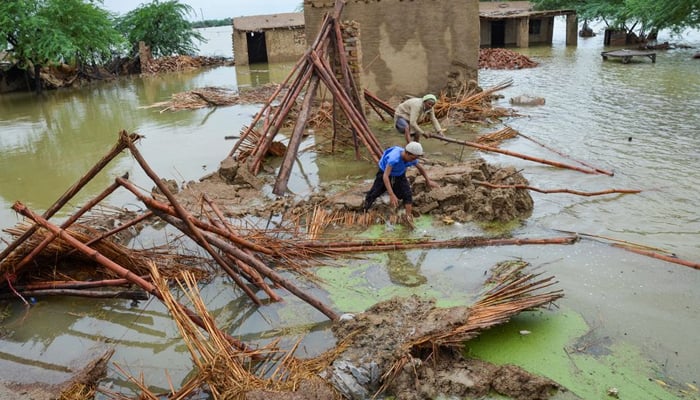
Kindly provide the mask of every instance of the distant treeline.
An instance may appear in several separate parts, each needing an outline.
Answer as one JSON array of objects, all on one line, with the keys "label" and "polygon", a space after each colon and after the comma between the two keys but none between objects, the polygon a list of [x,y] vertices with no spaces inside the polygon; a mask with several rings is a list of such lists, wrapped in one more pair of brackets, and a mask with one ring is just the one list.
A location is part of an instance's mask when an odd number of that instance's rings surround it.
[{"label": "distant treeline", "polygon": [[231,26],[232,22],[231,18],[224,18],[226,19],[211,20],[195,21],[191,23],[192,28],[204,28],[208,27],[227,26]]}]

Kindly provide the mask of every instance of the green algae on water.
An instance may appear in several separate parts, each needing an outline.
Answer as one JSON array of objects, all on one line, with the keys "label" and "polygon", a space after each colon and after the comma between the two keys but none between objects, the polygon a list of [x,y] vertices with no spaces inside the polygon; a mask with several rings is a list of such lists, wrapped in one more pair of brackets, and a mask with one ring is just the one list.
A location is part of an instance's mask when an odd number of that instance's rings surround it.
[{"label": "green algae on water", "polygon": [[499,364],[515,364],[530,372],[552,379],[566,388],[571,393],[558,395],[562,398],[570,398],[597,399],[614,398],[613,394],[622,399],[675,399],[679,397],[669,391],[662,379],[658,379],[660,367],[651,362],[636,348],[624,342],[614,342],[608,338],[598,338],[581,316],[572,311],[562,312],[537,311],[519,314],[507,324],[496,327],[466,343],[465,350],[468,356]]}]

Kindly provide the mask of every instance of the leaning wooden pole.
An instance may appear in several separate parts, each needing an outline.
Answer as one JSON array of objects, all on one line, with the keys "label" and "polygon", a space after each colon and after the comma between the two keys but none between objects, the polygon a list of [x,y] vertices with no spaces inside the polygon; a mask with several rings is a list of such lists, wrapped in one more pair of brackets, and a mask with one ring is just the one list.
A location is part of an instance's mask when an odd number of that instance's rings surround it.
[{"label": "leaning wooden pole", "polygon": [[489,146],[487,146],[472,142],[453,139],[445,136],[437,135],[426,135],[426,137],[433,138],[447,142],[459,144],[479,149],[479,150],[503,154],[518,158],[553,166],[561,168],[569,169],[589,174],[596,174],[600,172],[595,170],[582,168],[575,166],[550,160],[535,157],[511,151]]},{"label": "leaning wooden pole", "polygon": [[[97,196],[88,202],[75,213],[60,225],[60,229],[67,229],[83,215],[117,189],[119,186],[115,182]],[[55,234],[50,231],[41,242],[33,248],[31,252],[24,257],[21,261],[14,266],[14,271],[17,271],[21,269],[35,258],[47,246],[56,238]]]},{"label": "leaning wooden pole", "polygon": [[[280,256],[279,250],[268,247],[261,246],[235,234],[200,220],[190,215],[191,222],[201,229],[223,237],[234,243],[238,246],[267,255],[274,256]],[[154,209],[168,214],[177,217],[179,216],[172,206],[156,200],[140,192],[136,186],[129,181],[121,178],[114,179],[122,186],[131,192],[150,209]]]},{"label": "leaning wooden pole", "polygon": [[[160,178],[151,168],[139,152],[134,143],[129,143],[129,148],[132,154],[141,167],[166,197],[175,210],[179,217],[187,227],[195,241],[210,254],[215,261],[223,268],[228,268],[228,261],[223,258],[219,253],[214,250],[204,238],[202,233],[194,224],[191,216],[180,204]],[[256,304],[260,304],[260,300],[250,291],[242,288]]]},{"label": "leaning wooden pole", "polygon": [[[254,285],[262,289],[268,296],[272,300],[276,302],[282,301],[282,298],[274,292],[264,280],[257,270],[250,266],[246,263],[239,259],[229,255],[243,272],[244,271],[250,278]],[[219,224],[231,235],[238,236],[231,227],[226,221],[223,214],[214,202],[209,197],[205,192],[202,197],[204,200],[212,210],[219,220]],[[252,251],[246,248],[242,250],[253,257]],[[212,221],[212,222],[216,227],[218,225]]]},{"label": "leaning wooden pole", "polygon": [[[121,278],[126,279],[142,288],[162,301],[163,297],[159,290],[151,283],[101,254],[96,250],[86,246],[67,232],[52,224],[42,217],[34,213],[21,203],[17,202],[11,207],[17,212],[31,219],[37,224],[54,233],[56,236],[65,241],[96,262],[102,265],[115,273]],[[178,305],[192,321],[203,329],[207,329],[206,325],[202,319],[192,311],[178,303]],[[240,350],[245,351],[252,351],[245,344],[230,336],[222,332],[222,334],[229,342]]]},{"label": "leaning wooden pole", "polygon": [[290,139],[273,189],[273,193],[279,196],[283,195],[287,190],[288,186],[288,182],[293,164],[296,157],[301,142],[308,118],[310,114],[315,96],[320,80],[317,74],[313,74],[308,85],[304,98],[300,112]]},{"label": "leaning wooden pole", "polygon": [[[172,211],[165,205],[145,196],[138,191],[133,184],[122,178],[116,178],[117,182],[137,196],[152,212],[162,219],[168,221],[166,217],[178,218],[182,219],[176,211]],[[212,256],[219,265],[250,298],[256,305],[261,305],[262,303],[240,278],[228,261],[216,252],[216,257]],[[197,235],[193,231],[189,229],[182,232],[190,237],[203,248],[211,247],[207,245],[202,245]],[[191,225],[183,224],[186,226],[195,226],[195,218],[188,214],[187,217]],[[201,238],[202,234],[197,228],[197,232]],[[213,250],[208,253],[212,254]]]},{"label": "leaning wooden pole", "polygon": [[302,63],[303,59],[299,59],[295,65],[291,70],[285,79],[276,89],[261,109],[256,115],[246,130],[241,136],[227,156],[232,157],[246,138],[250,135],[258,121],[272,108],[272,103],[281,91],[298,71]]},{"label": "leaning wooden pole", "polygon": [[308,81],[312,75],[312,68],[308,65],[304,65],[304,69],[298,78],[290,88],[287,94],[278,107],[271,120],[272,122],[263,133],[256,147],[252,153],[248,162],[248,168],[251,173],[257,174],[268,151],[288,114],[292,109],[295,103],[295,100],[301,92],[304,86]]},{"label": "leaning wooden pole", "polygon": [[[222,263],[217,261],[221,267],[233,280],[240,289],[258,306],[262,305],[262,302],[250,288],[243,281],[240,275],[227,260],[220,256],[218,256],[222,259]],[[202,247],[206,247],[201,244],[196,235],[182,220],[175,217],[154,209],[151,210],[159,217],[170,224],[174,226]],[[206,234],[198,233],[203,239],[201,240],[206,240]]]},{"label": "leaning wooden pole", "polygon": [[[208,242],[220,249],[244,261],[255,268],[260,273],[314,307],[332,320],[337,320],[340,316],[323,303],[317,299],[300,289],[287,279],[283,277],[258,259],[251,257],[245,252],[220,238],[208,233],[204,233],[204,236]],[[168,215],[163,215],[162,218],[185,233],[187,228],[182,222]]]},{"label": "leaning wooden pole", "polygon": [[[43,218],[49,219],[67,203],[110,162],[119,154],[128,147],[128,144],[137,140],[141,137],[136,134],[128,135],[125,130],[120,131],[118,140],[114,147],[71,187],[51,206],[42,214]],[[15,249],[27,239],[38,229],[38,225],[34,225],[12,242],[0,254],[0,263]]]},{"label": "leaning wooden pole", "polygon": [[[340,65],[345,90],[347,94],[354,93],[351,84],[351,74],[348,67],[348,62],[345,51],[345,47],[343,41],[340,23],[337,19],[333,19],[333,34],[335,46],[334,49],[338,57],[338,61]],[[359,150],[357,132],[355,128],[352,128],[352,136],[356,159],[359,159]],[[359,108],[361,105],[357,103],[354,105]],[[355,98],[356,102],[360,99]],[[334,132],[334,140],[335,138],[335,130]]]},{"label": "leaning wooden pole", "polygon": [[347,116],[349,121],[352,125],[357,130],[358,136],[364,143],[374,161],[378,162],[381,157],[382,151],[380,146],[369,128],[360,112],[352,105],[352,101],[339,85],[339,83],[327,66],[323,63],[318,55],[312,52],[311,57],[317,72],[323,80],[324,84],[333,92],[334,96]]}]

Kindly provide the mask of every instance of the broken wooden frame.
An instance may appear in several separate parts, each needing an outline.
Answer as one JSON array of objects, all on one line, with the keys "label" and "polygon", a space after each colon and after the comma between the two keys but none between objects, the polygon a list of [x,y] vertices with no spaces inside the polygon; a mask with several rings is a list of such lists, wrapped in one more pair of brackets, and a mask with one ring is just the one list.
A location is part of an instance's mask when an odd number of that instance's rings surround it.
[{"label": "broken wooden frame", "polygon": [[[282,195],[286,192],[291,170],[298,151],[319,84],[323,83],[332,95],[335,103],[339,105],[351,125],[356,154],[359,158],[358,139],[364,144],[374,162],[378,162],[383,152],[383,148],[371,130],[359,102],[361,97],[352,79],[352,74],[346,59],[339,18],[344,5],[344,1],[336,1],[333,14],[326,14],[316,38],[311,46],[295,66],[279,88],[256,115],[250,125],[242,131],[239,141],[234,146],[228,156],[234,156],[246,140],[254,140],[252,152],[248,155],[240,155],[239,160],[245,158],[250,173],[258,174],[263,161],[283,123],[298,97],[306,87],[301,108],[287,147],[273,190],[275,194]],[[272,115],[272,106],[282,89],[291,79],[292,83]],[[333,61],[339,68],[344,82],[339,81],[331,65]],[[254,132],[255,126],[262,118],[264,122],[262,133]],[[338,58],[329,63],[328,59],[333,56]]]}]

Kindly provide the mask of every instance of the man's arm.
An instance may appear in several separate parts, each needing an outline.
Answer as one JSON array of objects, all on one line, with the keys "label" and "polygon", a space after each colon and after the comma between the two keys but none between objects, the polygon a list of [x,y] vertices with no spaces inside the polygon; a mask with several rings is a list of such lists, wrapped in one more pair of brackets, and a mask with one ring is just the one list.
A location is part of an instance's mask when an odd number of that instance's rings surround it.
[{"label": "man's arm", "polygon": [[391,164],[387,164],[383,174],[383,180],[386,190],[390,197],[390,201],[391,205],[395,207],[398,206],[398,199],[393,190],[391,184],[390,175],[392,168]]},{"label": "man's arm", "polygon": [[424,178],[429,189],[430,188],[437,188],[438,186],[437,184],[428,177],[427,173],[423,167],[419,164],[415,165],[419,172]]},{"label": "man's arm", "polygon": [[443,130],[440,125],[438,120],[435,115],[434,109],[430,109],[430,115],[431,121],[433,126],[436,131],[436,134],[441,135],[443,134]]}]

